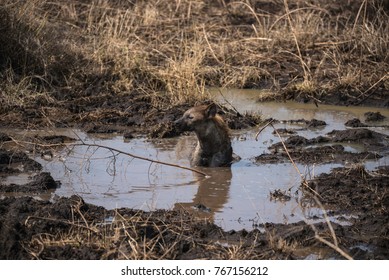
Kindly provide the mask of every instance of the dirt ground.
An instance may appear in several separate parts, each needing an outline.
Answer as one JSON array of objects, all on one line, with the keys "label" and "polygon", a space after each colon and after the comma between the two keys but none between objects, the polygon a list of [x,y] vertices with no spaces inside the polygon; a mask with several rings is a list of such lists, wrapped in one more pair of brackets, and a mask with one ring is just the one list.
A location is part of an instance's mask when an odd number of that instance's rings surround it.
[{"label": "dirt ground", "polygon": [[[128,258],[161,259],[193,259],[197,258],[216,259],[294,259],[309,258],[314,251],[321,258],[344,258],[316,239],[314,235],[319,235],[328,240],[334,242],[327,223],[317,223],[313,227],[302,222],[288,225],[274,224],[260,225],[265,231],[258,230],[225,232],[213,224],[198,220],[188,213],[171,211],[158,211],[150,213],[127,209],[120,209],[108,211],[103,208],[84,203],[80,197],[74,196],[70,198],[60,198],[53,202],[35,200],[30,197],[9,197],[1,200],[0,209],[0,244],[2,249],[0,255],[0,259],[123,259]],[[389,173],[386,168],[374,173],[367,172],[362,168],[342,168],[320,176],[314,181],[310,183],[310,187],[320,194],[323,204],[336,210],[329,211],[329,215],[340,214],[336,208],[342,208],[341,213],[353,213],[359,216],[353,220],[353,226],[342,226],[332,223],[338,246],[355,259],[388,259],[389,245],[388,237],[389,231],[388,211],[389,199],[387,191],[389,182]],[[311,194],[308,190],[305,198],[309,200]]]},{"label": "dirt ground", "polygon": [[[27,184],[0,184],[0,190],[4,195],[0,202],[0,259],[192,259],[198,258],[215,259],[294,259],[317,258],[322,259],[351,257],[355,259],[389,259],[389,167],[383,166],[374,171],[367,171],[360,163],[367,158],[376,159],[388,153],[388,137],[364,126],[340,131],[333,131],[325,135],[310,139],[295,135],[294,130],[278,130],[273,132],[288,136],[284,143],[276,143],[269,147],[269,153],[260,155],[253,159],[256,164],[287,162],[290,155],[294,161],[308,164],[319,163],[342,163],[348,167],[334,169],[328,174],[321,174],[313,180],[303,182],[298,191],[302,193],[302,204],[324,207],[329,218],[345,215],[352,217],[347,225],[323,221],[310,225],[303,222],[291,224],[258,224],[254,230],[224,231],[216,225],[197,218],[195,214],[182,211],[165,211],[145,212],[132,209],[109,210],[85,203],[81,197],[62,198],[56,197],[51,201],[36,200],[32,196],[60,187],[60,182],[54,181],[48,172],[39,172],[41,165],[29,158],[27,154],[17,149],[0,149],[0,175],[4,177],[27,171],[34,171],[38,174]],[[62,136],[38,137],[39,143],[58,144],[73,140]],[[344,142],[360,144],[370,152],[353,153],[345,151]],[[319,120],[296,120],[291,123],[305,123],[307,127],[327,125]],[[293,194],[274,191],[270,199],[289,199]],[[4,144],[12,138],[3,132],[0,138]],[[326,241],[338,249],[330,249]],[[41,151],[45,156],[44,145]]]},{"label": "dirt ground", "polygon": [[[350,257],[356,259],[389,259],[389,167],[384,165],[373,171],[366,170],[360,163],[364,160],[381,158],[389,153],[389,137],[371,130],[383,117],[372,111],[363,123],[355,118],[346,124],[350,129],[334,131],[310,140],[297,135],[294,130],[277,130],[287,141],[271,145],[267,154],[253,155],[255,164],[290,162],[290,157],[296,162],[308,164],[341,163],[346,165],[302,183],[298,190],[302,195],[303,204],[327,208],[328,220],[310,224],[303,222],[292,224],[259,224],[251,231],[226,231],[185,211],[165,211],[145,212],[134,209],[109,210],[86,203],[78,195],[69,198],[55,197],[49,201],[35,198],[37,194],[55,190],[61,183],[53,179],[49,173],[41,172],[42,166],[31,158],[23,145],[7,145],[18,140],[5,133],[0,134],[0,259],[316,259],[342,259]],[[44,54],[44,60],[34,59],[34,44],[24,51],[17,35],[17,48],[11,38],[0,38],[2,45],[7,46],[0,55],[1,85],[11,85],[17,94],[9,94],[1,89],[0,128],[29,130],[46,128],[77,127],[89,133],[121,133],[127,138],[142,136],[154,138],[175,137],[182,133],[172,123],[196,102],[170,102],[144,85],[149,83],[164,91],[178,78],[169,72],[163,78],[172,77],[160,88],[163,79],[157,76],[163,67],[174,65],[170,57],[161,55],[163,51],[156,51],[156,56],[145,56],[150,64],[143,67],[129,61],[128,72],[120,63],[122,56],[115,60],[109,56],[99,59],[99,67],[91,63],[86,55],[94,53],[87,48],[84,55],[72,57],[70,48],[62,47],[60,55],[49,57],[50,52]],[[358,39],[344,38],[339,44],[326,37],[316,42],[312,31],[308,41],[304,43],[303,58],[313,82],[330,84],[339,80],[339,86],[311,90],[301,87],[305,71],[293,48],[263,47],[261,40],[252,40],[257,20],[249,8],[245,13],[229,4],[227,9],[218,7],[230,1],[217,1],[205,6],[211,11],[223,11],[221,15],[215,14],[204,24],[214,27],[200,44],[210,46],[211,52],[204,63],[208,72],[200,76],[208,86],[229,86],[219,81],[236,79],[237,72],[227,75],[231,69],[242,69],[242,75],[256,69],[254,74],[235,86],[278,90],[278,94],[261,98],[260,102],[268,100],[292,100],[322,104],[349,105],[389,107],[387,75],[387,50],[356,61],[355,55],[371,49],[368,37],[362,46],[354,47]],[[326,20],[338,18],[342,20],[339,29],[358,22],[355,17],[348,17],[349,12],[357,15],[362,3],[354,1],[346,8],[335,1],[322,1]],[[242,115],[224,108],[219,108],[230,129],[241,129],[267,122],[254,115]],[[281,15],[274,23],[285,20],[282,1],[257,1],[256,11],[267,15]],[[30,143],[38,142],[45,145],[34,148],[43,156],[50,156],[49,147],[73,140],[58,136],[48,138],[31,137]],[[226,49],[220,48],[230,61],[218,53],[218,46],[223,44],[215,39],[229,36],[254,47],[247,52],[254,55],[248,59],[235,41],[226,42]],[[7,184],[3,179],[10,175],[16,175],[32,170],[37,174],[27,184]],[[157,40],[152,36],[153,26],[141,29],[135,36],[153,45]],[[15,67],[27,63],[34,69],[27,73],[29,78],[23,78],[21,70],[11,74],[6,71],[9,63]],[[167,21],[157,27],[164,30],[166,38],[178,46],[176,35],[170,37],[171,22]],[[346,142],[361,145],[367,151],[351,153],[342,145]],[[205,11],[201,10],[194,19],[180,19],[185,28],[199,21]],[[294,120],[309,127],[325,126],[321,120]],[[329,221],[340,215],[351,216],[350,223],[340,224]],[[323,61],[321,49],[327,46],[334,50],[334,56]],[[289,199],[293,194],[275,191],[270,199]],[[137,88],[119,85],[128,77],[141,86]],[[376,13],[367,6],[362,12],[364,22]],[[36,90],[32,96],[23,93],[23,81],[34,81],[24,91]],[[269,59],[255,52],[264,48],[272,55]],[[103,72],[83,73],[88,68],[105,68]],[[10,62],[14,49],[22,49],[18,56]],[[282,46],[284,38],[281,29],[277,43]],[[297,11],[305,11],[305,6],[290,6]],[[29,61],[18,61],[25,55],[32,55]],[[62,68],[68,61],[75,64],[67,69]],[[48,44],[50,51],[57,51],[56,45]],[[31,26],[25,25],[26,34],[30,34]],[[370,34],[371,27],[369,22],[364,25]],[[168,46],[165,51],[172,57],[168,51],[177,48]],[[51,58],[55,63],[45,68]],[[360,66],[355,72],[350,64]],[[71,23],[66,26],[76,27],[78,23]],[[49,10],[60,17],[61,12]],[[8,29],[9,34],[15,34],[14,29]],[[41,64],[40,72],[34,68]],[[46,2],[42,9],[52,4]],[[295,88],[296,80],[301,88]],[[190,51],[189,58],[196,55]]]},{"label": "dirt ground", "polygon": [[[225,232],[213,224],[198,220],[189,213],[172,211],[158,211],[149,213],[130,209],[109,210],[85,203],[81,197],[59,198],[54,202],[36,200],[30,197],[8,197],[0,200],[0,259],[149,259],[276,259],[327,258],[343,259],[342,255],[331,249],[315,237],[317,235],[333,243],[337,242],[338,247],[355,259],[389,259],[389,217],[388,213],[389,197],[388,193],[389,173],[387,168],[383,168],[374,173],[368,172],[361,167],[336,169],[329,174],[324,174],[308,184],[319,194],[324,206],[332,210],[328,212],[329,216],[346,213],[356,215],[351,226],[342,226],[335,223],[331,223],[335,236],[335,240],[327,224],[322,222],[310,226],[303,222],[288,225],[276,224],[267,224],[259,225],[263,230]],[[306,189],[305,200],[312,200],[311,191]]]}]

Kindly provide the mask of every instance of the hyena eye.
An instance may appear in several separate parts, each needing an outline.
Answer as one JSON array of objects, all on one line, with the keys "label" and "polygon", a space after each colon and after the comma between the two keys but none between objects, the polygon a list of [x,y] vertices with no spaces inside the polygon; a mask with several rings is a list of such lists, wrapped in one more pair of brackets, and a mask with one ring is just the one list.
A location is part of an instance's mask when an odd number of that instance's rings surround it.
[{"label": "hyena eye", "polygon": [[189,119],[193,119],[195,117],[192,115],[187,115],[188,120]]}]

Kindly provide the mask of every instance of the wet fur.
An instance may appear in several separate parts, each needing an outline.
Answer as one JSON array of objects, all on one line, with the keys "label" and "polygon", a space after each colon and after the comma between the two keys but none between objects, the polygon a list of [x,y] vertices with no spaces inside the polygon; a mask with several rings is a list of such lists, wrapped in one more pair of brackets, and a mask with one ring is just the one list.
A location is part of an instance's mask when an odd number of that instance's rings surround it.
[{"label": "wet fur", "polygon": [[202,105],[191,108],[185,112],[183,116],[174,123],[182,128],[181,129],[195,132],[198,139],[197,145],[191,156],[191,166],[198,166],[215,167],[226,166],[230,166],[232,159],[232,150],[228,127],[223,120],[217,113],[217,108],[215,104],[209,105]]}]

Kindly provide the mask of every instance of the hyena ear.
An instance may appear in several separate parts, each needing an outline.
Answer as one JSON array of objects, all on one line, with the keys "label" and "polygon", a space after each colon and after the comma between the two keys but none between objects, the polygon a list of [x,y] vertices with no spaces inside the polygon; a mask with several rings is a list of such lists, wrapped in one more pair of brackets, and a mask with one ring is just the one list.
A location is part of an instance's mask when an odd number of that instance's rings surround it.
[{"label": "hyena ear", "polygon": [[213,103],[209,105],[208,105],[205,111],[205,115],[209,118],[211,118],[215,117],[215,116],[217,112],[217,106]]}]

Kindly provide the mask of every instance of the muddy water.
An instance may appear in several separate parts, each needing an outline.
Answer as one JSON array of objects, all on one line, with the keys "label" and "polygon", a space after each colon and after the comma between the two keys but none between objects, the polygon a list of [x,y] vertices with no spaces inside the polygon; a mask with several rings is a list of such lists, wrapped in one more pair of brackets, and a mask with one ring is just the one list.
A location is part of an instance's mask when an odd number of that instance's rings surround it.
[{"label": "muddy water", "polygon": [[[184,208],[200,216],[209,218],[226,230],[251,229],[264,222],[289,223],[302,220],[317,222],[323,215],[322,211],[305,203],[299,188],[301,176],[290,163],[266,164],[255,164],[252,159],[263,153],[269,153],[268,146],[280,141],[269,126],[261,134],[258,141],[254,141],[258,128],[233,132],[233,149],[242,159],[230,168],[201,169],[210,176],[205,177],[187,170],[155,164],[115,153],[107,149],[78,146],[60,151],[51,159],[36,158],[55,179],[61,181],[62,185],[54,194],[60,196],[80,195],[88,202],[110,209],[122,207],[128,207],[147,210]],[[283,103],[255,103],[258,92],[250,91],[224,91],[221,103],[226,100],[241,112],[249,111],[262,113],[265,118],[270,117],[280,120],[313,119],[324,120],[328,125],[320,129],[303,129],[303,126],[281,123],[274,125],[278,128],[297,128],[299,135],[309,138],[324,134],[335,129],[345,129],[344,122],[356,117],[364,121],[364,113],[370,111],[379,111],[389,119],[389,110],[378,110],[374,108],[366,108],[323,106],[318,108],[311,104]],[[140,156],[189,167],[188,157],[196,140],[194,135],[171,139],[148,140],[141,138],[124,141],[121,135],[88,135],[78,130],[63,130],[55,133],[63,135],[76,136],[85,142],[110,147]],[[313,165],[307,166],[298,163],[299,172],[308,179],[322,172],[329,172],[331,168],[342,165],[336,164]],[[287,191],[290,196],[289,200],[272,200],[270,193],[276,190]],[[389,163],[389,157],[384,157],[377,161],[366,162],[367,167],[373,170],[376,166]],[[349,217],[333,217],[334,222],[346,224]],[[364,148],[357,146],[349,146],[345,146],[350,151],[359,151]],[[382,133],[389,134],[388,129],[373,128]]]},{"label": "muddy water", "polygon": [[[268,132],[263,136],[269,139],[258,143],[254,139],[256,130],[234,132],[233,145],[235,152],[241,156],[242,160],[234,164],[229,168],[202,169],[208,177],[177,168],[159,165],[121,155],[113,154],[108,150],[103,148],[98,149],[81,146],[60,152],[51,160],[37,159],[54,178],[61,181],[62,186],[54,193],[59,196],[81,195],[87,202],[103,206],[109,209],[120,207],[128,207],[146,210],[185,208],[203,217],[210,217],[218,224],[227,229],[252,228],[256,223],[269,222],[292,222],[320,214],[314,209],[309,208],[302,209],[298,202],[298,194],[289,201],[275,202],[270,200],[270,191],[277,189],[285,190],[290,189],[297,190],[300,180],[299,175],[290,164],[277,164],[255,165],[250,159],[266,150],[266,144],[276,140]],[[115,136],[100,138],[75,131],[85,142],[107,146],[152,159],[189,166],[188,157],[195,141],[194,136],[188,136],[177,139],[167,139],[152,141],[140,138],[125,142],[121,136]],[[319,167],[321,171],[329,171],[331,165]]]}]

